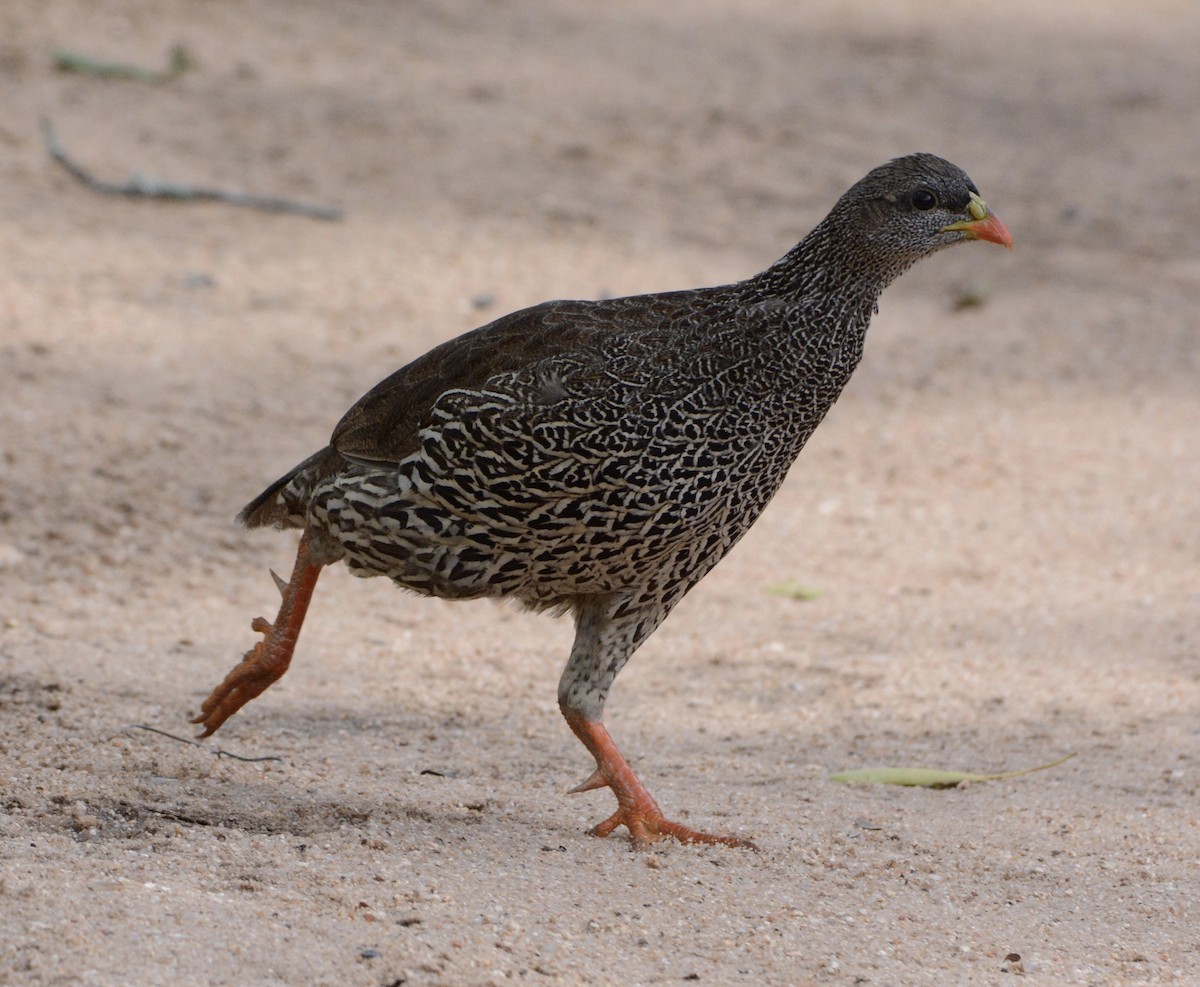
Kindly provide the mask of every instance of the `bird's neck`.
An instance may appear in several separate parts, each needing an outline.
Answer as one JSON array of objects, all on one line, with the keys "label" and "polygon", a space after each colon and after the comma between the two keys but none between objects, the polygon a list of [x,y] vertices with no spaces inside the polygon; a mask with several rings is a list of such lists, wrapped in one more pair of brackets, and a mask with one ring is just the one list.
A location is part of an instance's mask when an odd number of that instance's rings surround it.
[{"label": "bird's neck", "polygon": [[752,336],[766,356],[761,366],[772,368],[760,393],[755,394],[756,406],[774,425],[774,433],[797,452],[837,398],[861,359],[868,327],[883,289],[910,265],[910,261],[891,262],[845,235],[845,226],[826,222],[819,225],[804,240],[764,272],[734,287],[743,306],[759,313]]},{"label": "bird's neck", "polygon": [[864,330],[876,308],[881,292],[911,265],[912,259],[906,256],[889,257],[847,236],[844,225],[829,217],[812,230],[801,242],[766,270],[743,284],[748,293],[747,301],[802,305],[834,321],[861,322]]}]

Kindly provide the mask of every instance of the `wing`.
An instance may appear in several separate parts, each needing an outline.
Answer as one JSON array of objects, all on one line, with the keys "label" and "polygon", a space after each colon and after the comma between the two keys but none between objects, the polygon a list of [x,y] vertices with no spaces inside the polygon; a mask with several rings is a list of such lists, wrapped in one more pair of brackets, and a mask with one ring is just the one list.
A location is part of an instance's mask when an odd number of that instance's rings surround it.
[{"label": "wing", "polygon": [[[653,348],[651,338],[664,333],[664,295],[640,296],[603,301],[552,301],[519,311],[442,344],[383,380],[359,400],[343,417],[334,430],[330,443],[347,460],[368,463],[397,463],[418,448],[420,430],[431,423],[431,412],[440,397],[448,391],[478,389],[490,379],[530,369],[551,360],[573,364],[572,387],[574,393],[592,377],[586,370],[594,366],[596,383],[603,379],[604,339],[613,332],[624,332]],[[546,401],[553,401],[558,383],[552,374],[542,384]]]},{"label": "wing", "polygon": [[599,387],[611,381],[611,347],[605,346],[615,332],[622,335],[622,357],[634,361],[661,355],[670,347],[671,331],[687,320],[685,299],[693,299],[695,292],[675,292],[598,301],[551,301],[506,315],[500,319],[441,344],[380,382],[349,409],[334,429],[330,444],[278,479],[242,510],[238,519],[248,526],[302,527],[308,491],[320,481],[344,468],[349,461],[367,465],[397,463],[418,449],[420,431],[433,423],[434,408],[446,392],[477,390],[491,379],[509,376],[544,365],[551,369],[530,395],[550,403],[567,395],[554,368],[570,368],[570,397],[584,397],[592,385]]}]

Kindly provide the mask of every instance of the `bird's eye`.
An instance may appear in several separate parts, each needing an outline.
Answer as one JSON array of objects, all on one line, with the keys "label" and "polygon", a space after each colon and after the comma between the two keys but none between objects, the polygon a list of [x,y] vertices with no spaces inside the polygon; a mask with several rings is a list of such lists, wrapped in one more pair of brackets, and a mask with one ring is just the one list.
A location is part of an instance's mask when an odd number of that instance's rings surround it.
[{"label": "bird's eye", "polygon": [[937,203],[936,196],[930,191],[926,189],[919,189],[913,193],[912,200],[912,204],[916,209],[924,211],[934,208]]}]

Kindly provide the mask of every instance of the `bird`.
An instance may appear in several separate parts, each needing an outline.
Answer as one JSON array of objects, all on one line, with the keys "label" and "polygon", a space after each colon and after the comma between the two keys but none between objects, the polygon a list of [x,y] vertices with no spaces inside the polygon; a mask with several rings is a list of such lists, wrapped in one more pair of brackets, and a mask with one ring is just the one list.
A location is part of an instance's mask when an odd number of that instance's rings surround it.
[{"label": "bird", "polygon": [[838,398],[858,363],[882,290],[916,262],[948,246],[976,239],[1012,248],[1011,234],[962,169],[931,153],[915,153],[892,160],[868,172],[796,246],[758,275],[727,285],[596,300],[557,300],[519,310],[433,348],[368,391],[337,423],[328,444],[266,488],[238,516],[242,525],[301,530],[291,579],[271,573],[283,598],[275,621],[256,617],[250,627],[264,635],[204,701],[195,719],[207,737],[287,671],[320,571],[341,560],[357,576],[383,576],[414,593],[450,600],[509,599],[533,611],[574,615],[575,637],[556,692],[561,713],[596,764],[574,793],[609,787],[617,809],[588,832],[602,838],[624,825],[636,849],[668,836],[682,843],[755,848],[748,837],[708,833],[668,819],[611,737],[601,717],[610,688],[626,662],[692,588],[728,553],[762,513],[802,448]]}]

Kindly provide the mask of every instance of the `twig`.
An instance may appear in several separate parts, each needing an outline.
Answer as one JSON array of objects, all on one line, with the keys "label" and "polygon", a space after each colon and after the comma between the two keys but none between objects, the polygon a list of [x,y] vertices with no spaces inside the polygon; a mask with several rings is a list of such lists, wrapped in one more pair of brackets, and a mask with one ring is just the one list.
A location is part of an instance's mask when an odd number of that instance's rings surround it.
[{"label": "twig", "polygon": [[59,71],[83,74],[106,79],[117,79],[156,84],[171,81],[190,69],[194,63],[190,53],[183,45],[176,44],[171,50],[168,66],[166,70],[153,70],[126,63],[108,61],[67,49],[55,49],[52,54],[55,67]]},{"label": "twig", "polygon": [[[176,735],[146,724],[131,724],[129,728],[148,731],[191,746],[204,747],[196,740]],[[219,758],[223,757],[245,762],[264,762],[268,761],[283,762],[283,757],[275,755],[253,757],[243,756],[219,749],[212,752]]]},{"label": "twig", "polygon": [[146,812],[170,820],[190,825],[205,827],[217,825],[212,819],[206,818],[168,809],[162,809],[147,805],[131,803],[125,803],[130,810],[136,812]]},{"label": "twig", "polygon": [[99,193],[108,195],[180,201],[215,201],[235,206],[248,207],[270,212],[291,213],[328,221],[339,220],[343,214],[341,208],[300,202],[293,200],[164,181],[135,174],[124,184],[110,183],[97,178],[69,157],[49,120],[43,118],[42,125],[43,140],[49,154],[83,185]]}]

